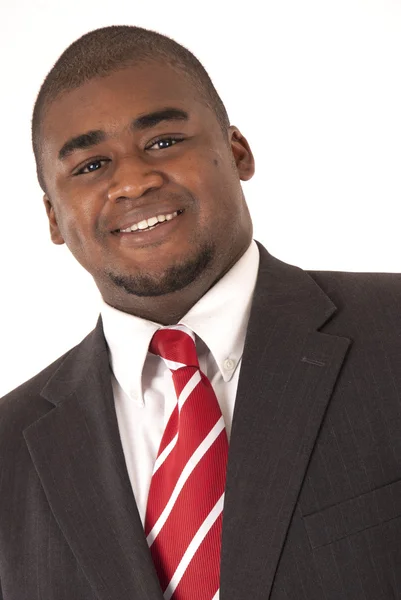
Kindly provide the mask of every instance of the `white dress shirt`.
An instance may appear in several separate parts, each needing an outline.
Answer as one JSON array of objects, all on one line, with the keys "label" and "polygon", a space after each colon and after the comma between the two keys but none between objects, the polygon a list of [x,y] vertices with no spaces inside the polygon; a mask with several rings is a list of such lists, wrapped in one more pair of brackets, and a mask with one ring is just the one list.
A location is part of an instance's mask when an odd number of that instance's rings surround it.
[{"label": "white dress shirt", "polygon": [[[115,406],[121,440],[128,472],[141,519],[144,524],[148,493],[154,464],[165,426],[177,402],[171,374],[162,358],[147,352],[153,333],[165,326],[115,309],[101,300],[101,312],[105,336],[109,350]],[[224,418],[229,439],[242,356],[254,289],[259,265],[259,251],[254,239],[247,250],[237,262],[189,311],[179,322],[191,329],[195,333],[197,351],[201,370],[208,377],[215,392]]]}]

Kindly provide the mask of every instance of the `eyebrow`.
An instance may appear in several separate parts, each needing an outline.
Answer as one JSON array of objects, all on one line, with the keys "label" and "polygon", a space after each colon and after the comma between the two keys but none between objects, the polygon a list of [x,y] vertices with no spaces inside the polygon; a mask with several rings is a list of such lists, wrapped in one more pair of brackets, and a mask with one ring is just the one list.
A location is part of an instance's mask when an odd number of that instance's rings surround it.
[{"label": "eyebrow", "polygon": [[[163,121],[189,121],[189,115],[185,110],[174,108],[163,108],[163,109],[142,115],[133,120],[130,127],[131,131],[142,131],[154,127]],[[59,151],[58,155],[58,159],[62,161],[76,151],[90,148],[106,140],[109,137],[104,130],[92,130],[74,137],[65,142]]]},{"label": "eyebrow", "polygon": [[156,126],[158,124],[163,121],[174,121],[172,120],[189,121],[189,114],[185,111],[181,109],[173,108],[164,108],[164,109],[152,112],[152,113],[142,115],[137,118],[132,122],[131,129],[134,131],[139,131]]}]

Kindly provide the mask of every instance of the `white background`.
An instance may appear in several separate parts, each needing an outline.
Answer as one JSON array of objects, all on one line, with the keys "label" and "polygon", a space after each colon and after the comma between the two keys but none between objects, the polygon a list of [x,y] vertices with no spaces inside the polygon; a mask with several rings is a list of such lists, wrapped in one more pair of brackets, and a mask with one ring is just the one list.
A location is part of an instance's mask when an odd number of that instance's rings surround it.
[{"label": "white background", "polygon": [[226,105],[231,120],[248,139],[256,159],[256,175],[243,185],[254,222],[254,236],[276,257],[306,269],[401,272],[399,241],[401,188],[401,0],[248,0],[244,2],[209,0],[193,3],[187,0],[98,0],[94,2],[46,0],[2,0],[0,24],[1,110],[1,201],[2,231],[0,238],[1,267],[0,344],[0,396],[27,379],[74,345],[94,326],[98,312],[98,293],[89,275],[75,262],[65,247],[51,245],[30,143],[30,113],[41,82],[63,50],[80,35],[98,27],[114,24],[138,25],[167,34],[190,49],[204,65]]}]

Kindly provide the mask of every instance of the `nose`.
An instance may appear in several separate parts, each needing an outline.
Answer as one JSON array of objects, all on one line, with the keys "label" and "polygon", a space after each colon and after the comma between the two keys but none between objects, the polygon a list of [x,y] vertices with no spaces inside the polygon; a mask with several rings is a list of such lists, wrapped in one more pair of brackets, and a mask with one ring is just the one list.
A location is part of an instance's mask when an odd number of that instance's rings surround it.
[{"label": "nose", "polygon": [[120,159],[116,165],[108,189],[108,199],[112,202],[116,202],[122,200],[141,197],[145,193],[150,190],[158,189],[163,185],[164,179],[161,173],[153,169],[145,162],[140,160],[136,157],[127,157],[122,160]]}]

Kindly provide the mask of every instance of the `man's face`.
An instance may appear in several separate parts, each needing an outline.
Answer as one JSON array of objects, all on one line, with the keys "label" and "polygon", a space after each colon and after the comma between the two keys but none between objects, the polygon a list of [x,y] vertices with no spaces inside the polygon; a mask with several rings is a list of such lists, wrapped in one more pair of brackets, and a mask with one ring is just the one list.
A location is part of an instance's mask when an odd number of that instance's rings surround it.
[{"label": "man's face", "polygon": [[[58,97],[46,111],[42,127],[43,153],[43,171],[47,192],[45,199],[53,243],[66,243],[75,257],[93,276],[105,300],[115,306],[122,306],[124,296],[158,296],[179,291],[203,276],[211,284],[233,265],[247,248],[252,238],[252,226],[240,182],[253,176],[254,162],[247,142],[236,127],[230,127],[226,135],[221,130],[214,112],[206,106],[185,74],[159,63],[148,63],[115,72],[106,77],[93,80]],[[167,218],[145,230],[148,218]]]}]

